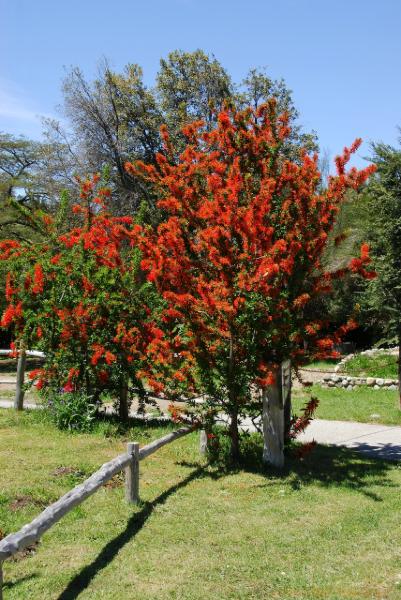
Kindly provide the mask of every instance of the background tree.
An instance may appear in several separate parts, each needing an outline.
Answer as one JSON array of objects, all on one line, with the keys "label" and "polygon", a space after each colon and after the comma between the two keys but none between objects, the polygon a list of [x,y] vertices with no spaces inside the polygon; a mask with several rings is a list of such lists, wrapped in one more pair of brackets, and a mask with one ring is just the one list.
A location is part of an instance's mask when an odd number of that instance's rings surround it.
[{"label": "background tree", "polygon": [[306,149],[309,151],[313,151],[317,150],[317,136],[315,132],[307,133],[302,132],[302,128],[299,122],[299,113],[295,106],[292,96],[292,92],[286,85],[284,79],[276,80],[271,79],[265,69],[260,69],[252,68],[238,87],[235,95],[238,107],[245,107],[250,106],[255,110],[262,104],[268,102],[271,98],[275,98],[278,114],[287,113],[291,131],[286,139],[281,151],[283,155],[293,160],[300,160],[300,149]]},{"label": "background tree", "polygon": [[[43,231],[43,222],[34,217],[44,209],[50,211],[56,202],[50,186],[47,185],[45,175],[46,166],[47,144],[33,141],[23,137],[17,137],[1,133],[0,138],[0,240],[12,238],[21,242],[30,243],[41,238]],[[4,265],[0,263],[0,283],[4,288],[6,274]],[[6,300],[3,295],[0,299],[0,312],[5,308]]]},{"label": "background tree", "polygon": [[141,69],[138,65],[128,64],[122,73],[114,72],[105,60],[100,64],[97,79],[88,82],[79,68],[72,68],[63,82],[63,114],[67,124],[67,131],[55,120],[46,120],[46,134],[52,154],[47,160],[48,181],[64,182],[69,189],[75,173],[84,176],[88,173],[101,171],[108,166],[112,192],[111,207],[115,214],[135,213],[143,200],[149,208],[147,220],[157,221],[161,217],[155,210],[155,199],[149,187],[136,177],[123,170],[124,161],[141,160],[155,165],[155,155],[161,149],[160,126],[167,123],[177,154],[186,146],[180,129],[191,120],[202,119],[206,130],[215,125],[218,112],[225,102],[241,107],[250,103],[255,107],[272,97],[276,98],[280,111],[287,110],[292,127],[291,134],[286,143],[288,156],[298,157],[298,147],[308,142],[310,149],[316,145],[315,135],[305,136],[297,123],[298,114],[293,104],[291,93],[282,81],[275,81],[262,71],[252,70],[244,81],[237,86],[216,58],[207,55],[201,49],[193,52],[174,51],[161,61],[154,88],[145,87]]},{"label": "background tree", "polygon": [[196,120],[203,120],[206,129],[210,129],[216,122],[216,117],[223,104],[234,97],[234,87],[230,76],[214,56],[209,56],[199,49],[193,52],[184,52],[177,50],[170,53],[166,59],[160,59],[160,69],[157,75],[155,89],[163,116],[163,122],[167,125],[175,147],[177,149],[180,141],[185,147],[185,139],[181,132],[183,126]]},{"label": "background tree", "polygon": [[151,205],[151,199],[142,183],[131,177],[124,169],[124,164],[131,156],[153,162],[155,153],[159,148],[159,130],[162,120],[152,92],[148,91],[143,82],[142,71],[138,65],[128,64],[121,75],[112,71],[107,62],[103,61],[99,68],[98,78],[91,83],[86,81],[81,71],[78,67],[72,69],[63,81],[64,112],[69,122],[72,134],[65,133],[56,121],[47,121],[47,134],[54,142],[58,142],[60,170],[66,171],[65,164],[69,165],[67,155],[74,157],[74,164],[80,175],[88,173],[101,171],[107,166],[110,170],[110,182],[112,186],[114,212],[121,214],[135,213],[144,197]]},{"label": "background tree", "polygon": [[13,237],[18,240],[31,236],[35,226],[30,217],[33,212],[51,204],[53,200],[42,178],[44,166],[45,152],[45,145],[22,137],[17,137],[1,133],[0,138],[0,201],[2,210],[0,220],[0,237]]},{"label": "background tree", "polygon": [[[369,241],[371,242],[375,268],[377,272],[377,278],[370,283],[364,295],[364,301],[379,330],[383,331],[383,336],[380,342],[390,344],[395,342],[401,348],[401,205],[401,150],[382,143],[372,145],[373,153],[372,161],[376,164],[377,170],[376,176],[372,179],[368,188],[369,204]],[[400,406],[401,404],[401,353],[398,362],[400,394]]]}]

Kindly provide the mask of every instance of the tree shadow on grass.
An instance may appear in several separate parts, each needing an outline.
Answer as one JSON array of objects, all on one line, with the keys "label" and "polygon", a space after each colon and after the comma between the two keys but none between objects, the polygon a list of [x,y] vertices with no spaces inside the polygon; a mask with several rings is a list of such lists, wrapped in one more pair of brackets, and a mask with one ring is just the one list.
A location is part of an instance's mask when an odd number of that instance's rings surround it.
[{"label": "tree shadow on grass", "polygon": [[162,415],[155,414],[139,415],[133,416],[131,414],[126,422],[122,422],[118,415],[112,412],[107,412],[101,409],[97,414],[95,424],[98,428],[103,426],[109,427],[111,436],[120,436],[129,435],[136,430],[144,431],[148,430],[167,429],[176,430],[176,425],[169,418]]},{"label": "tree shadow on grass", "polygon": [[72,600],[78,597],[89,585],[94,577],[114,559],[118,553],[143,527],[157,506],[161,505],[172,495],[196,479],[205,476],[205,471],[204,467],[198,464],[196,469],[182,480],[161,494],[150,502],[146,502],[142,509],[134,514],[129,520],[127,524],[126,529],[108,543],[91,563],[83,568],[70,582],[58,598],[58,600]]},{"label": "tree shadow on grass", "polygon": [[326,446],[317,446],[311,454],[302,461],[293,456],[289,457],[284,471],[275,475],[281,478],[287,478],[293,490],[313,484],[317,484],[323,487],[333,487],[351,490],[360,493],[376,502],[383,501],[375,488],[380,487],[397,487],[388,474],[391,468],[391,463],[361,455],[356,452],[344,447]]},{"label": "tree shadow on grass", "polygon": [[123,547],[140,531],[152,514],[156,507],[162,504],[172,495],[196,479],[208,477],[214,480],[243,471],[260,474],[268,479],[258,487],[281,485],[286,481],[294,491],[309,485],[316,484],[326,487],[340,487],[359,492],[377,502],[383,501],[379,495],[371,489],[378,486],[396,487],[387,474],[392,465],[387,462],[368,458],[346,448],[325,446],[318,446],[312,453],[302,460],[295,457],[293,453],[287,455],[285,468],[279,471],[268,467],[261,461],[262,449],[260,440],[251,438],[245,441],[246,446],[241,463],[234,465],[225,463],[201,465],[196,462],[180,461],[177,465],[194,469],[189,475],[151,501],[146,503],[140,511],[135,513],[128,521],[126,529],[108,543],[91,563],[83,568],[70,582],[57,600],[72,600],[78,597],[90,584],[94,577],[112,561]]},{"label": "tree shadow on grass", "polygon": [[[374,489],[378,487],[397,487],[387,475],[392,466],[390,462],[364,455],[345,447],[317,445],[303,460],[296,456],[296,447],[287,451],[285,467],[279,470],[264,464],[262,460],[263,444],[260,438],[254,435],[242,440],[242,458],[239,464],[233,465],[226,462],[215,463],[209,471],[208,476],[217,479],[223,476],[243,471],[259,474],[268,479],[258,487],[270,487],[287,482],[294,491],[309,485],[319,485],[323,487],[334,487],[352,490],[361,493],[376,502],[383,501]],[[195,468],[196,464],[184,461],[178,465]]]},{"label": "tree shadow on grass", "polygon": [[24,582],[37,578],[38,575],[35,573],[28,575],[17,578],[10,581],[4,581],[3,584],[3,590],[10,589]]}]

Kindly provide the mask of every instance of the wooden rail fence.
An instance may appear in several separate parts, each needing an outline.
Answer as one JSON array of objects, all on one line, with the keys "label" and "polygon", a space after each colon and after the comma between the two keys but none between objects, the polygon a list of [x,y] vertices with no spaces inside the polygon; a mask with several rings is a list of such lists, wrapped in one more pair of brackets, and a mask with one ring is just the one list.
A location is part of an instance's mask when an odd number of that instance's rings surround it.
[{"label": "wooden rail fence", "polygon": [[[24,384],[26,365],[26,361],[27,357],[45,358],[44,352],[33,350],[28,350],[22,345],[17,352],[17,366],[16,389],[14,404],[14,408],[17,410],[22,410],[25,391]],[[0,349],[0,356],[4,355],[9,356],[13,355],[11,350]],[[15,382],[13,381],[0,381],[0,383],[7,384]]]},{"label": "wooden rail fence", "polygon": [[[139,500],[139,462],[153,453],[163,446],[172,442],[179,438],[188,434],[195,430],[195,425],[181,428],[162,437],[141,448],[137,442],[128,442],[127,447],[127,452],[118,456],[103,465],[85,481],[68,492],[58,500],[46,508],[41,514],[28,524],[24,526],[16,533],[10,534],[0,541],[0,600],[3,600],[2,590],[3,586],[3,562],[8,558],[39,540],[43,534],[76,506],[80,504],[118,473],[125,469],[125,492],[127,503],[137,504]],[[201,431],[201,451],[205,451],[206,435]]]}]

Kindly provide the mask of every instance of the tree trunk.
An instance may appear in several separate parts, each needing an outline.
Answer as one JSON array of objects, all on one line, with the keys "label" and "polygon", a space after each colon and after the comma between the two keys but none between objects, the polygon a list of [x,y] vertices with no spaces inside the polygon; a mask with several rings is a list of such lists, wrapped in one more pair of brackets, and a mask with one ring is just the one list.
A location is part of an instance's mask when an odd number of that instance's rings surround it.
[{"label": "tree trunk", "polygon": [[288,360],[283,362],[281,366],[282,374],[283,397],[284,411],[284,434],[285,440],[288,438],[290,431],[292,415],[292,406],[291,395],[292,391],[291,368],[291,362]]},{"label": "tree trunk", "polygon": [[275,372],[276,380],[274,384],[266,387],[263,391],[263,410],[262,417],[264,442],[263,457],[263,461],[272,465],[277,468],[282,468],[284,465],[284,447],[286,430],[289,429],[289,425],[291,417],[291,384],[290,365],[289,361],[285,361]]},{"label": "tree trunk", "polygon": [[399,348],[398,353],[398,378],[399,398],[399,405],[401,410],[401,326],[399,327],[398,336],[398,344]]},{"label": "tree trunk", "polygon": [[128,402],[128,381],[124,378],[121,383],[119,399],[119,417],[122,422],[127,422],[129,417]]},{"label": "tree trunk", "polygon": [[238,411],[236,410],[230,413],[230,421],[229,430],[231,445],[231,458],[233,462],[238,462],[240,455],[239,441],[238,418]]},{"label": "tree trunk", "polygon": [[23,341],[21,341],[19,352],[18,354],[17,371],[16,390],[14,404],[14,408],[17,410],[23,410],[23,404],[25,391],[24,386],[25,373],[26,363],[26,353],[25,346]]},{"label": "tree trunk", "polygon": [[234,341],[232,333],[230,329],[230,342],[229,365],[228,375],[229,381],[229,396],[231,405],[230,418],[229,432],[231,443],[231,459],[233,463],[238,462],[240,456],[239,440],[238,421],[238,410],[236,402],[236,391],[234,383],[235,372],[234,351]]}]

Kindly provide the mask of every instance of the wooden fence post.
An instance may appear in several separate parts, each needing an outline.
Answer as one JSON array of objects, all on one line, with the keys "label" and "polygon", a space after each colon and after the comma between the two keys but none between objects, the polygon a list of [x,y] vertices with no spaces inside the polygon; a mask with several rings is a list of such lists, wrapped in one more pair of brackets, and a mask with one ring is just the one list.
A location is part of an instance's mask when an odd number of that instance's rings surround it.
[{"label": "wooden fence post", "polygon": [[205,455],[207,452],[207,435],[205,430],[204,429],[200,430],[199,450],[202,455]]},{"label": "wooden fence post", "polygon": [[131,460],[125,471],[126,493],[126,501],[131,504],[139,504],[139,442],[129,442],[127,445],[127,454],[131,455]]},{"label": "wooden fence post", "polygon": [[15,394],[14,407],[17,410],[23,410],[24,392],[25,394],[24,385],[25,374],[26,360],[26,351],[25,346],[23,341],[21,341],[18,358],[17,369],[16,392]]}]

